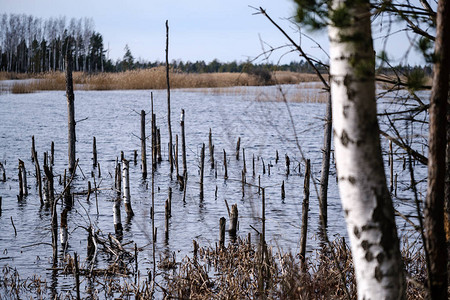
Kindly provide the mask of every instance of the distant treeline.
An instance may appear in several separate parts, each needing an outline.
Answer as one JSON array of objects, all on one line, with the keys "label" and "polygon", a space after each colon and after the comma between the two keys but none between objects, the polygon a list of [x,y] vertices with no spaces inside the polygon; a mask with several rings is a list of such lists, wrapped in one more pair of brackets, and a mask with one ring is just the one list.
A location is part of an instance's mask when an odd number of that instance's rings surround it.
[{"label": "distant treeline", "polygon": [[[123,58],[115,61],[107,58],[102,35],[94,30],[94,21],[89,18],[71,19],[67,22],[65,17],[44,19],[22,14],[0,14],[0,71],[23,73],[38,73],[52,71],[65,71],[64,56],[68,50],[72,53],[74,63],[73,70],[91,73],[106,72],[118,72],[135,69],[142,69],[163,66],[166,64],[158,61],[152,62],[134,58],[128,44],[125,48]],[[304,60],[287,64],[277,65],[268,63],[258,64],[250,62],[239,62],[235,61],[225,63],[214,60],[208,63],[201,61],[192,62],[172,61],[171,66],[175,71],[189,73],[209,73],[224,72],[239,73],[243,72],[256,74],[262,77],[267,76],[268,71],[287,71],[303,73],[314,73],[313,68]],[[431,67],[424,67],[398,66],[397,71],[406,74],[414,69],[422,69],[426,75],[431,74]],[[323,73],[327,73],[327,67],[321,64],[316,64],[316,68]],[[381,69],[382,73],[391,73],[391,69]]]},{"label": "distant treeline", "polygon": [[67,42],[69,36],[73,38],[72,50],[74,57],[74,69],[77,71],[100,71],[104,66],[105,58],[104,60],[105,51],[101,34],[94,31],[94,22],[91,18],[77,19],[73,18],[69,20],[68,25],[65,17],[44,19],[22,14],[1,14],[0,19],[0,70],[4,71],[22,73],[37,73],[49,71],[62,71],[65,69],[64,62],[64,55],[67,49]]}]

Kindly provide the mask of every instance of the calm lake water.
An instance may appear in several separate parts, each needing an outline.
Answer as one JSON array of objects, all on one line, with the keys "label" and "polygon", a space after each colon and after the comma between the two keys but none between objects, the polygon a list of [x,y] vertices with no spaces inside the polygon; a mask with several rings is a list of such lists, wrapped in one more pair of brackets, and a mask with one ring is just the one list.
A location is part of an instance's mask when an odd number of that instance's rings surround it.
[{"label": "calm lake water", "polygon": [[[219,218],[228,216],[224,199],[231,205],[237,203],[239,211],[239,236],[257,235],[251,226],[259,230],[261,226],[261,198],[256,187],[260,176],[262,186],[266,188],[266,232],[268,244],[294,253],[299,251],[301,210],[303,195],[304,165],[296,139],[305,157],[311,159],[312,173],[308,236],[308,252],[314,251],[318,244],[318,202],[313,181],[319,184],[325,103],[284,103],[276,100],[280,98],[275,87],[240,87],[242,88],[175,90],[171,92],[172,123],[173,139],[181,132],[179,123],[181,109],[185,110],[188,171],[189,177],[185,203],[175,177],[171,179],[167,157],[168,140],[166,92],[153,90],[154,108],[161,133],[163,159],[155,175],[155,225],[158,229],[156,248],[157,262],[164,253],[175,252],[178,260],[192,253],[192,240],[196,240],[202,246],[214,246],[219,240]],[[70,276],[52,277],[51,264],[52,260],[51,233],[51,212],[40,206],[36,185],[34,165],[31,160],[31,136],[35,137],[37,154],[42,168],[44,152],[50,152],[51,141],[55,142],[54,175],[62,175],[67,167],[67,112],[65,91],[54,91],[29,94],[0,94],[0,161],[6,166],[7,182],[0,182],[0,196],[3,200],[0,218],[0,266],[14,266],[23,278],[36,274],[51,282],[59,292],[73,289],[74,279]],[[94,195],[87,202],[86,195],[75,195],[75,203],[68,215],[69,241],[68,253],[79,252],[81,262],[86,258],[87,233],[85,229],[90,223],[104,234],[114,233],[112,209],[116,193],[113,191],[115,162],[121,151],[132,161],[134,150],[139,152],[137,165],[130,161],[130,179],[131,199],[135,216],[125,223],[125,211],[122,205],[122,220],[124,224],[124,242],[133,241],[143,249],[139,254],[139,268],[143,274],[152,269],[151,218],[150,136],[147,143],[148,179],[142,179],[140,164],[140,110],[147,111],[147,136],[151,134],[150,113],[150,91],[75,91],[77,154],[80,167],[73,182],[72,193],[87,191],[87,181],[93,182],[91,171],[97,175],[98,170],[92,168],[92,138],[96,137],[99,162],[101,166],[101,178],[95,178],[100,190],[98,194],[98,215]],[[338,195],[334,164],[332,164],[328,197],[328,227],[330,239],[346,235],[345,224]],[[396,208],[408,215],[413,215],[415,210],[409,190],[409,173],[402,168],[401,150],[397,150],[395,169],[398,174],[399,187],[397,193]],[[21,201],[17,201],[18,187],[18,159],[24,160],[27,171],[29,195]],[[282,87],[290,99],[319,93],[319,89],[312,84]],[[172,209],[168,242],[164,236],[164,204],[170,186],[173,190]],[[200,152],[203,142],[206,146],[204,200],[199,198],[199,176]],[[211,127],[217,165],[217,178],[209,163],[208,136]],[[242,148],[245,148],[247,170],[245,196],[241,193]],[[224,180],[223,149],[227,152],[229,180]],[[235,158],[236,141],[241,138],[241,160]],[[417,165],[417,179],[424,179],[426,168]],[[286,177],[285,154],[291,158],[290,175]],[[286,199],[281,198],[281,183],[285,181]],[[55,177],[56,194],[61,193],[63,188]],[[255,156],[256,176],[252,176],[252,160]],[[99,256],[98,267],[104,267],[106,262]],[[384,108],[399,109],[391,104],[380,104]],[[418,136],[427,130],[423,128],[415,131]],[[261,172],[263,159],[266,166],[266,173]],[[276,150],[281,159],[275,163]],[[408,228],[399,219],[400,228]],[[62,212],[62,205],[58,205],[58,213]],[[15,236],[12,220],[18,232]],[[400,234],[409,234],[407,230],[402,230]],[[267,164],[271,164],[269,176]],[[133,243],[126,247],[131,250]]]}]

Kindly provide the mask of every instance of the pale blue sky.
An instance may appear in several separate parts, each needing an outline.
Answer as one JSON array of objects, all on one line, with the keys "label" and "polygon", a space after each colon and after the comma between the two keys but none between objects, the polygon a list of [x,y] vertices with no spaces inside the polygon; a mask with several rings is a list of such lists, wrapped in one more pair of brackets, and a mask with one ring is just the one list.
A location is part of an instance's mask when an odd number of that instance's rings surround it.
[{"label": "pale blue sky", "polygon": [[[296,14],[293,0],[193,0],[189,1],[173,0],[78,0],[74,1],[58,0],[0,0],[0,12],[29,14],[46,19],[50,17],[66,16],[68,22],[70,18],[92,17],[95,24],[95,30],[103,35],[105,48],[109,48],[109,58],[116,59],[123,56],[125,44],[128,44],[135,58],[139,57],[152,61],[165,59],[165,21],[169,19],[170,33],[170,60],[194,61],[199,60],[211,61],[216,58],[223,62],[234,61],[244,61],[255,57],[262,53],[261,40],[274,47],[286,45],[286,39],[261,15],[253,15],[256,11],[249,6],[262,7],[291,34],[297,42],[301,39],[293,24],[286,19]],[[409,42],[402,34],[390,39],[387,51],[397,58],[408,49]],[[300,42],[306,52],[324,61],[328,57],[304,36]],[[289,49],[285,48],[272,55],[270,60],[276,64],[281,56],[281,64],[300,59],[297,54],[284,55]],[[328,45],[326,31],[320,33],[306,33],[313,37],[327,49]],[[411,64],[423,63],[422,59],[412,51],[409,58]],[[376,36],[379,25],[374,25],[374,34]],[[376,48],[381,48],[381,43],[376,39]],[[266,44],[265,49],[270,49]]]}]

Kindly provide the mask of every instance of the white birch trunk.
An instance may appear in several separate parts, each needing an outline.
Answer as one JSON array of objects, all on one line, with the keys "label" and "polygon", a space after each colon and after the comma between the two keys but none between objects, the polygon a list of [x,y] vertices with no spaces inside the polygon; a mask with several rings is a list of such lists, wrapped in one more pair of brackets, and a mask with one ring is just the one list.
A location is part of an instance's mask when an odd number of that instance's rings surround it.
[{"label": "white birch trunk", "polygon": [[[330,51],[331,58],[330,68],[334,139],[340,196],[345,214],[347,228],[350,239],[357,284],[358,299],[405,299],[404,277],[392,202],[387,186],[380,146],[379,129],[376,114],[374,71],[374,54],[371,35],[369,1],[352,1],[334,0],[331,20],[335,20],[329,27]],[[344,12],[349,15],[337,24],[336,12]]]},{"label": "white birch trunk", "polygon": [[127,160],[123,160],[122,163],[122,192],[123,200],[126,212],[128,216],[129,217],[133,217],[134,213],[132,209],[130,195],[129,172],[129,163]]}]

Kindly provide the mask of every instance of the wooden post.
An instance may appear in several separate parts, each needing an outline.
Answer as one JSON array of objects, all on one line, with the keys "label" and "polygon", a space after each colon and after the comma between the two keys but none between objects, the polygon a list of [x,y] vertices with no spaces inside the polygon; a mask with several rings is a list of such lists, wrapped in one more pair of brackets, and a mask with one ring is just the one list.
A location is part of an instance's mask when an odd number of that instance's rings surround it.
[{"label": "wooden post", "polygon": [[306,251],[307,234],[308,218],[309,203],[310,183],[310,160],[307,158],[306,165],[304,184],[304,197],[302,207],[302,224],[301,229],[300,252],[300,257],[302,270],[305,271],[306,269],[305,259]]},{"label": "wooden post", "polygon": [[79,273],[78,256],[76,252],[74,254],[74,266],[75,264],[74,272],[76,291],[76,299],[79,300],[81,299],[80,294],[80,284]]},{"label": "wooden post", "polygon": [[48,177],[47,176],[46,169],[48,169],[48,166],[44,164],[44,175],[45,175],[43,179],[43,199],[45,203],[48,203],[50,200],[49,191],[48,187],[49,187]]},{"label": "wooden post", "polygon": [[289,176],[290,172],[290,159],[288,155],[286,153],[285,157],[286,163],[286,176]]},{"label": "wooden post", "polygon": [[66,208],[62,211],[61,216],[60,235],[60,242],[63,249],[67,249],[66,248],[68,241],[68,224],[67,219],[68,209]]},{"label": "wooden post", "polygon": [[123,228],[121,220],[121,209],[120,211],[121,203],[121,198],[119,197],[118,196],[114,202],[113,209],[113,217],[115,233],[118,238],[121,238],[123,233]]},{"label": "wooden post", "polygon": [[[331,142],[332,134],[332,118],[331,99],[331,95],[329,95],[326,108],[325,122],[324,137],[324,145],[322,151],[323,151],[321,171],[320,186],[319,203],[321,219],[321,226],[325,228],[322,229],[325,230],[327,223],[327,199],[328,185],[330,165]],[[299,165],[299,174],[300,172],[300,163]]]},{"label": "wooden post", "polygon": [[153,274],[156,275],[156,257],[155,250],[156,237],[155,220],[154,216],[155,202],[155,176],[156,166],[155,143],[155,138],[154,140],[155,132],[154,128],[155,124],[155,117],[153,109],[153,94],[151,91],[151,102],[152,124],[152,140],[151,147],[152,153],[151,186],[151,208],[150,215],[152,222],[152,247],[153,269]]},{"label": "wooden post", "polygon": [[75,156],[76,150],[75,143],[76,145],[76,139],[75,124],[76,126],[75,118],[74,95],[73,89],[72,68],[72,54],[68,50],[65,57],[66,71],[65,77],[66,83],[66,92],[68,112],[68,144],[69,166],[68,168],[71,175],[75,170],[75,164],[76,160]]},{"label": "wooden post", "polygon": [[22,168],[21,170],[20,165],[19,163],[18,174],[19,190],[18,201],[20,201],[22,200],[24,195],[23,192],[23,185]]},{"label": "wooden post", "polygon": [[25,165],[23,161],[19,159],[19,171],[20,177],[19,181],[21,185],[20,187],[21,191],[20,195],[26,196],[28,195],[27,182],[26,170]]},{"label": "wooden post", "polygon": [[261,252],[264,253],[265,237],[265,220],[266,222],[265,215],[265,188],[262,188],[262,223],[261,240]]},{"label": "wooden post", "polygon": [[171,211],[172,195],[172,189],[173,188],[169,187],[168,192],[168,197],[169,213],[169,217],[171,217]]},{"label": "wooden post", "polygon": [[265,159],[261,158],[263,170],[263,174],[267,173],[266,172],[264,160]]},{"label": "wooden post", "polygon": [[161,148],[161,139],[160,128],[157,128],[157,149],[158,163],[161,163],[162,159]]},{"label": "wooden post", "polygon": [[48,153],[46,152],[44,152],[44,166],[48,166]]},{"label": "wooden post", "polygon": [[165,204],[165,239],[168,240],[169,238],[169,220],[170,216],[169,201],[170,200],[166,199]]},{"label": "wooden post", "polygon": [[154,113],[153,115],[153,96],[152,98],[152,166],[156,171],[157,165],[157,136],[156,121],[156,117]]},{"label": "wooden post", "polygon": [[[71,194],[70,189],[69,180],[66,175],[66,168],[64,171],[64,200],[67,205],[68,203],[68,206],[71,206],[72,204]],[[89,188],[90,190],[90,187]]]},{"label": "wooden post", "polygon": [[129,175],[129,161],[128,161],[124,159],[122,162],[122,192],[124,204],[127,215],[130,219],[134,214],[133,210],[132,209],[130,196]]},{"label": "wooden post", "polygon": [[197,258],[199,245],[198,244],[195,239],[194,241],[193,239],[193,256],[195,261]]},{"label": "wooden post", "polygon": [[94,135],[93,140],[93,167],[95,168],[97,165],[97,149],[96,142],[96,138]]},{"label": "wooden post", "polygon": [[156,115],[154,114],[152,114],[152,146],[153,144],[152,151],[152,157],[153,167],[156,171],[157,165],[157,149],[158,151],[157,144],[157,134],[156,119]]},{"label": "wooden post", "polygon": [[220,249],[224,249],[225,245],[225,233],[226,219],[223,217],[221,217],[220,220],[220,234],[219,243]]},{"label": "wooden post", "polygon": [[32,139],[31,155],[31,159],[33,163],[34,161],[36,149],[35,151],[35,139],[33,134]]},{"label": "wooden post", "polygon": [[2,181],[5,182],[6,182],[6,171],[4,166],[2,166],[4,165],[0,163],[0,169],[2,169]]},{"label": "wooden post", "polygon": [[210,127],[209,132],[209,147],[210,159],[211,169],[214,169],[214,145],[212,143],[212,132]]},{"label": "wooden post", "polygon": [[166,71],[167,93],[167,102],[168,111],[167,113],[168,117],[168,121],[169,143],[169,150],[168,152],[169,156],[170,172],[172,175],[173,171],[173,158],[172,151],[173,145],[172,140],[171,119],[170,95],[170,90],[169,69],[170,68],[169,63],[168,53],[169,47],[169,29],[168,22],[166,19],[166,52]]},{"label": "wooden post", "polygon": [[183,175],[186,179],[187,177],[187,170],[186,151],[185,130],[185,113],[184,109],[182,109],[181,114],[180,121],[182,140],[182,153],[183,171]]},{"label": "wooden post", "polygon": [[187,183],[187,176],[183,176],[183,181],[184,179],[183,184],[183,203],[186,203],[186,199]]},{"label": "wooden post", "polygon": [[201,152],[201,156],[200,173],[200,199],[203,200],[204,192],[204,186],[203,182],[204,176],[204,170],[205,152],[205,144],[203,143]]},{"label": "wooden post", "polygon": [[255,157],[253,153],[252,166],[252,170],[253,168],[252,173],[253,177],[254,177],[256,173],[255,172]]},{"label": "wooden post", "polygon": [[283,201],[285,198],[285,183],[283,179],[281,187],[281,197]]},{"label": "wooden post", "polygon": [[224,169],[225,167],[224,179],[227,179],[228,178],[227,167],[227,162],[226,153],[225,149],[223,149],[224,157]]},{"label": "wooden post", "polygon": [[236,148],[236,160],[239,160],[240,144],[240,138],[239,136],[237,141]]},{"label": "wooden post", "polygon": [[243,157],[243,169],[245,175],[247,172],[246,165],[245,152],[245,148],[242,149]]},{"label": "wooden post", "polygon": [[52,140],[51,145],[51,152],[50,161],[50,165],[54,166],[52,165],[54,165],[54,143]]},{"label": "wooden post", "polygon": [[137,165],[137,159],[138,155],[137,150],[134,150],[133,158],[134,164],[135,165]]},{"label": "wooden post", "polygon": [[246,197],[245,196],[245,174],[244,170],[242,170],[241,175],[241,182],[242,198]]},{"label": "wooden post", "polygon": [[[92,182],[88,181],[88,185],[87,200],[85,201],[89,202],[91,191],[91,183]],[[118,179],[115,179],[115,187],[117,186],[117,182],[116,180]]]},{"label": "wooden post", "polygon": [[276,150],[276,154],[275,163],[277,164],[279,159],[279,155],[278,150]]},{"label": "wooden post", "polygon": [[48,169],[48,174],[46,174],[48,181],[47,179],[49,194],[49,199],[50,203],[53,203],[55,198],[54,197],[54,181],[53,168],[50,166]]},{"label": "wooden post", "polygon": [[261,177],[262,176],[258,175],[258,194],[262,193],[261,192]]},{"label": "wooden post", "polygon": [[229,229],[229,234],[232,236],[236,236],[238,220],[238,211],[237,204],[233,204],[231,208],[230,218]]},{"label": "wooden post", "polygon": [[141,164],[142,174],[143,178],[146,179],[147,177],[147,168],[146,149],[146,142],[145,123],[145,111],[143,110],[141,110],[141,158],[142,166]]},{"label": "wooden post", "polygon": [[101,169],[99,161],[97,164],[98,174],[98,178],[101,178]]},{"label": "wooden post", "polygon": [[177,149],[179,149],[178,144],[178,135],[176,135],[175,140],[176,140],[175,151],[175,162],[177,178],[178,180],[179,174],[179,167],[178,154],[179,150]]},{"label": "wooden post", "polygon": [[120,197],[121,195],[121,185],[122,187],[121,180],[121,167],[120,162],[119,164],[117,157],[116,159],[115,176],[115,190],[116,188],[117,197]]},{"label": "wooden post", "polygon": [[58,236],[58,232],[57,213],[57,201],[52,200],[52,217],[51,221],[52,231],[52,236],[53,256],[53,267],[57,267],[58,247],[58,242],[57,244]]},{"label": "wooden post", "polygon": [[396,172],[394,179],[394,195],[397,196],[397,185],[398,175]]}]

